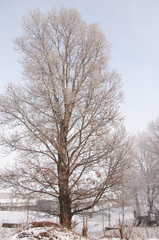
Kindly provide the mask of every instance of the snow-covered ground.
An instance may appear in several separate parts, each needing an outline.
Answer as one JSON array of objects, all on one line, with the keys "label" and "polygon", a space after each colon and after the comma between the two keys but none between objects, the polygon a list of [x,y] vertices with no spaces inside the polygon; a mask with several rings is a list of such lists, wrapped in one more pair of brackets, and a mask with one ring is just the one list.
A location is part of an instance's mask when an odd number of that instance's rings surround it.
[{"label": "snow-covered ground", "polygon": [[[41,214],[39,215],[34,212],[29,213],[25,212],[20,212],[0,211],[0,240],[11,240],[24,239],[26,240],[33,239],[31,240],[38,239],[35,237],[39,237],[39,239],[46,239],[46,240],[53,239],[51,240],[58,239],[66,240],[79,239],[85,239],[78,235],[73,234],[73,233],[68,231],[50,228],[44,227],[46,228],[39,228],[37,229],[33,228],[24,231],[21,227],[19,229],[7,228],[2,228],[2,223],[20,223],[24,226],[26,222],[38,221],[42,221],[44,220],[57,222],[57,218],[47,217]],[[104,231],[105,227],[108,227],[109,223],[107,216],[99,215],[94,216],[96,217],[90,218],[84,218],[88,220],[88,235],[89,239],[94,240],[100,239],[104,240],[113,239],[115,240],[119,239],[117,231],[112,230],[110,231]],[[131,236],[130,240],[131,239],[136,240],[159,240],[159,228],[134,228],[130,226],[125,229],[125,234]],[[76,217],[74,220],[76,227],[72,230],[81,234],[82,226],[82,218]],[[110,221],[111,221],[111,225],[116,225],[119,218],[117,214],[112,214]],[[132,214],[128,213],[124,216],[126,217],[126,221],[130,222],[130,219],[132,219]],[[42,238],[41,236],[42,235],[46,238]],[[109,235],[112,238],[108,238]],[[20,234],[21,230],[23,233]]]},{"label": "snow-covered ground", "polygon": [[73,232],[66,229],[55,226],[51,226],[53,227],[46,227],[30,228],[19,233],[15,234],[16,235],[12,237],[11,240],[24,240],[28,239],[33,240],[41,239],[52,240],[76,240],[86,240],[86,238],[79,235]]}]

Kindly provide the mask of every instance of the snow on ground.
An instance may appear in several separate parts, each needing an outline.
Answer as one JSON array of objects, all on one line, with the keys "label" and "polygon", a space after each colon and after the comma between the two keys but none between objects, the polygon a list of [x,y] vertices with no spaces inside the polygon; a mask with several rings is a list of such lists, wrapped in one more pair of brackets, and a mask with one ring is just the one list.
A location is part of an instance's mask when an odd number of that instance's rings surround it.
[{"label": "snow on ground", "polygon": [[11,240],[21,240],[25,239],[32,240],[42,239],[51,240],[86,240],[86,238],[76,234],[76,233],[73,232],[66,229],[55,226],[51,226],[53,227],[46,227],[30,228],[21,232],[16,234],[16,235],[11,238]]},{"label": "snow on ground", "polygon": [[[67,230],[63,228],[59,228],[55,226],[53,227],[46,227],[40,228],[42,227],[36,228],[31,228],[21,231],[23,232],[18,233],[12,237],[7,239],[8,240],[22,240],[26,239],[31,240],[38,240],[36,239],[46,240],[88,240],[88,238],[85,238],[71,231]],[[151,235],[156,235],[150,231],[149,230],[149,234],[146,229],[139,229],[138,227],[138,233],[137,235],[133,234],[137,232],[135,230],[131,237],[132,238],[126,238],[124,239],[139,240],[158,240],[159,238],[155,237],[151,237]],[[100,238],[97,237],[93,239],[110,240],[120,240],[119,236],[118,238],[113,237],[109,238],[106,237]]]},{"label": "snow on ground", "polygon": [[16,230],[18,229],[2,228],[2,224],[5,223],[17,223],[24,224],[26,222],[27,218],[27,214],[24,212],[18,212],[4,211],[0,211],[0,239],[4,239],[6,240],[11,239],[8,237],[12,234],[14,234],[18,231]]},{"label": "snow on ground", "polygon": [[[41,228],[32,228],[24,230],[21,228],[17,229],[11,228],[2,228],[2,223],[20,223],[24,226],[26,222],[41,221],[51,221],[58,222],[57,218],[49,217],[43,214],[38,214],[34,212],[26,213],[28,212],[20,212],[0,211],[0,240],[15,240],[20,239],[18,240],[40,239],[48,240],[61,239],[59,240],[86,239],[81,236],[77,235],[72,232],[56,228],[47,227]],[[92,240],[100,240],[98,239],[107,240],[117,240],[121,239],[112,231],[114,230],[108,231],[103,230],[109,226],[108,218],[107,215],[103,216],[104,215],[96,215],[92,218],[87,217],[88,221],[88,238]],[[136,228],[131,227],[132,225],[125,229],[125,234],[132,235],[130,239],[137,240],[159,240],[159,227],[153,228],[144,228],[140,227]],[[82,230],[82,217],[76,217],[73,219],[76,226],[73,231],[81,234]],[[111,226],[117,224],[118,218],[117,214],[112,214],[111,219]],[[127,212],[126,222],[130,222],[132,215]],[[112,238],[108,238],[109,235]]]},{"label": "snow on ground", "polygon": [[[47,219],[51,220],[55,222],[57,221],[57,219],[52,217],[50,218],[43,214],[40,214],[40,215],[35,212],[30,212],[30,213],[23,211],[0,211],[0,240],[10,240],[10,236],[11,236],[16,233],[22,230],[22,229],[27,223],[28,222],[32,222],[36,220],[37,221],[42,221]],[[4,223],[15,223],[20,224],[23,226],[19,228],[3,228],[2,225]]]}]

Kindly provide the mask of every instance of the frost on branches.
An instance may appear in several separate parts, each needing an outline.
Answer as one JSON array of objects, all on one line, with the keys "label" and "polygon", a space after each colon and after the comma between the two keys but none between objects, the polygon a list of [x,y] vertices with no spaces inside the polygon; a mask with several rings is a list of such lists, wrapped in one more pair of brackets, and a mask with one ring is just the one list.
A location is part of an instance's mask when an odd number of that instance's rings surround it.
[{"label": "frost on branches", "polygon": [[20,85],[9,84],[5,92],[0,95],[0,118],[1,134],[0,143],[10,151],[15,151],[17,160],[15,166],[1,173],[1,182],[8,187],[13,187],[18,192],[22,193],[47,195],[59,201],[60,211],[59,209],[60,223],[70,229],[73,215],[94,207],[101,199],[105,199],[108,192],[117,190],[123,173],[129,164],[130,152],[130,142],[126,135],[119,109],[122,97],[119,74],[109,68],[110,50],[110,45],[97,24],[88,25],[81,19],[79,14],[74,10],[61,9],[60,11],[50,11],[44,15],[38,10],[31,11],[23,20],[23,35],[14,41],[22,57],[21,61],[23,69],[24,82]]}]

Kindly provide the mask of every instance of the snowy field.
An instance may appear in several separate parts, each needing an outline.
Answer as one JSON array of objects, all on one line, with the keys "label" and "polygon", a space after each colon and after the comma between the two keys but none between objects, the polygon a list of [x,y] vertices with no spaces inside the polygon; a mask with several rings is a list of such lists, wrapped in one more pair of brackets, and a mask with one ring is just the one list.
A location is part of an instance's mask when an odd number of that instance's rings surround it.
[{"label": "snowy field", "polygon": [[[7,228],[3,228],[2,225],[4,223],[20,223],[25,226],[26,222],[27,222],[48,220],[57,222],[56,218],[50,218],[43,215],[43,216],[33,212],[28,214],[27,212],[19,212],[1,211],[0,214],[0,240],[7,240],[26,239],[24,240],[31,239],[37,239],[35,238],[17,238],[13,237],[14,234],[19,232],[23,230],[22,229],[21,227],[17,229]],[[108,240],[111,239],[115,240],[120,239],[118,235],[115,230],[112,230],[108,232],[103,230],[108,226],[108,220],[107,216],[98,215],[93,218],[88,218],[88,235],[89,239],[97,240],[98,239]],[[159,228],[134,228],[130,226],[130,227],[126,228],[125,236],[125,240],[128,240],[128,238],[134,240],[145,240],[149,239],[150,240],[154,240],[159,239]],[[74,220],[74,222],[78,223],[74,229],[75,232],[81,233],[82,225],[82,218],[76,217]],[[75,238],[75,237],[70,234],[72,233],[67,233],[67,238],[63,237],[62,237],[64,233],[59,232],[59,239],[65,240],[65,239],[69,240],[74,239],[85,239],[81,237],[79,237]],[[118,216],[115,213],[112,217],[111,221],[111,225],[116,224],[118,220]],[[53,238],[41,238],[44,239],[55,239]],[[128,216],[127,214],[127,221],[129,221]],[[31,230],[34,231],[37,233],[37,230]],[[50,231],[49,228],[48,231]],[[38,230],[41,231],[43,230]]]}]

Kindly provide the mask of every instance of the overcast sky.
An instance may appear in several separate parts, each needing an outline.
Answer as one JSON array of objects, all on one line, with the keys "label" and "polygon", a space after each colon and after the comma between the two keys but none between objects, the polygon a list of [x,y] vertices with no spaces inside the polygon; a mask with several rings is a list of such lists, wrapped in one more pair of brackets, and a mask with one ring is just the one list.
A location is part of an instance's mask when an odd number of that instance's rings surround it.
[{"label": "overcast sky", "polygon": [[76,8],[84,20],[88,23],[98,22],[100,27],[103,31],[109,42],[112,42],[111,67],[117,70],[121,74],[124,93],[124,102],[121,107],[122,112],[125,117],[125,124],[128,131],[134,134],[138,131],[143,131],[149,121],[154,120],[159,116],[159,0],[0,0],[0,86],[0,91],[3,91],[8,82],[17,82],[22,78],[21,74],[22,70],[20,65],[17,61],[19,56],[14,50],[14,46],[12,42],[14,37],[21,36],[22,32],[22,26],[21,28],[22,19],[29,9],[33,9],[38,6],[44,12],[56,7],[58,9],[61,7]]}]

